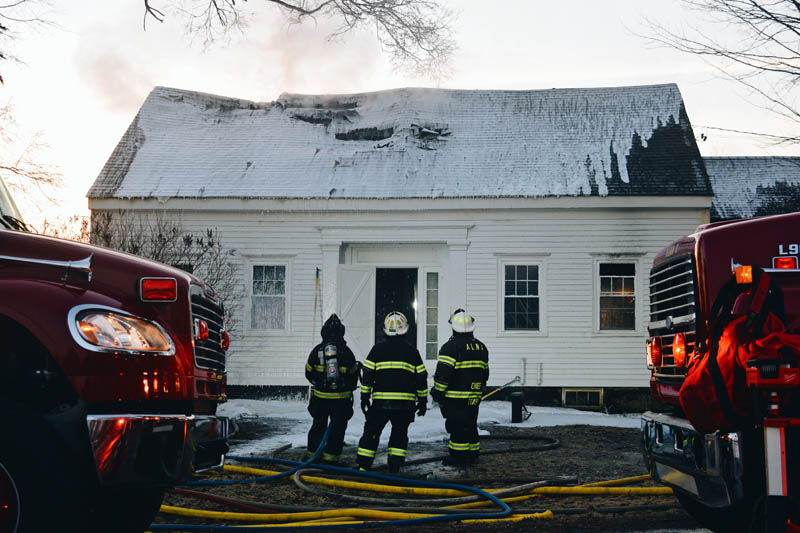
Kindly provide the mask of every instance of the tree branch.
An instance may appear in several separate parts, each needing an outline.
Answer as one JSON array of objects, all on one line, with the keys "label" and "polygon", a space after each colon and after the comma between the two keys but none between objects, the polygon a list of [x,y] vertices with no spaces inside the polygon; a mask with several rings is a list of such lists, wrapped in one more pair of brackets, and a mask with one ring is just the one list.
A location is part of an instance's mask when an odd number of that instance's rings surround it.
[{"label": "tree branch", "polygon": [[147,17],[149,16],[153,17],[157,21],[163,23],[165,16],[163,12],[151,6],[150,0],[143,0],[144,2],[145,11],[143,19],[143,29],[146,30],[146,25]]},{"label": "tree branch", "polygon": [[[724,76],[741,84],[749,89],[763,101],[771,111],[800,123],[800,114],[793,91],[800,82],[800,0],[683,0],[685,5],[711,17],[711,23],[726,29],[725,34],[732,35],[731,29],[738,29],[735,41],[714,38],[695,28],[679,33],[648,20],[651,32],[647,37],[650,42],[669,47],[685,53],[705,57]],[[796,136],[775,136],[783,142],[796,142]]]},{"label": "tree branch", "polygon": [[[414,70],[436,76],[442,74],[449,59],[455,49],[451,26],[452,13],[440,6],[438,0],[262,0],[262,4],[270,4],[282,11],[289,21],[301,23],[307,18],[326,17],[339,25],[330,38],[342,35],[366,24],[374,27],[379,42],[397,68]],[[179,12],[190,20],[189,29],[190,33],[204,31],[206,44],[214,41],[216,37],[241,24],[244,16],[235,0],[206,0],[202,9]],[[144,19],[150,16],[162,22],[165,14],[151,6],[154,0],[143,0],[145,7]],[[162,0],[166,5],[175,0]]]}]

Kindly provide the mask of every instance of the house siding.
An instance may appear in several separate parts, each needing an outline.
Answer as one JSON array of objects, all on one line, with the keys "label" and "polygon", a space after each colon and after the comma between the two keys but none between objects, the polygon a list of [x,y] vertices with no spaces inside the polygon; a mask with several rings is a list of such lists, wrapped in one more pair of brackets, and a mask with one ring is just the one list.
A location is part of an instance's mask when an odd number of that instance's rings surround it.
[{"label": "house siding", "polygon": [[[317,267],[322,270],[321,286],[326,285],[323,246],[330,246],[328,228],[350,228],[342,242],[370,243],[378,231],[391,231],[397,243],[439,243],[442,255],[448,255],[448,235],[466,235],[466,267],[464,281],[467,308],[476,318],[476,335],[490,347],[490,385],[504,384],[520,374],[525,359],[525,386],[562,387],[646,387],[649,374],[644,363],[644,342],[648,313],[647,277],[655,252],[708,220],[708,208],[691,207],[607,209],[491,209],[454,209],[419,212],[376,210],[333,212],[208,210],[209,203],[197,202],[198,209],[165,210],[181,218],[184,230],[197,232],[216,227],[224,247],[235,250],[240,286],[246,289],[250,264],[269,264],[271,259],[289,264],[290,278],[286,288],[289,305],[287,331],[267,332],[249,329],[249,297],[238,311],[228,365],[230,385],[305,385],[303,367],[310,348],[318,341],[321,311],[336,308],[331,302],[317,302],[316,322],[314,316],[315,278]],[[503,258],[528,256],[543,265],[542,333],[500,332],[499,263]],[[613,253],[637,262],[637,331],[618,334],[595,331],[595,263]],[[439,326],[440,342],[450,334],[445,312],[464,302],[452,291],[443,290]],[[453,285],[447,261],[441,261],[442,282]],[[393,246],[388,241],[374,246]],[[466,229],[450,230],[447,225]],[[339,257],[348,261],[344,250]]]}]

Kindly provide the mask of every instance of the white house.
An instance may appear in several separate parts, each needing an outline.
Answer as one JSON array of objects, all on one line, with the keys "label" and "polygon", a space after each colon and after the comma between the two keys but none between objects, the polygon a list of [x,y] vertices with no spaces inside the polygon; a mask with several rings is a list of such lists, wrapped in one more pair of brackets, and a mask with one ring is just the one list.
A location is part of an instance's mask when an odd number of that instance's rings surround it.
[{"label": "white house", "polygon": [[643,348],[649,309],[648,274],[655,252],[708,220],[713,194],[676,84],[653,86],[529,91],[408,89],[335,96],[283,95],[273,103],[259,103],[163,87],[153,89],[87,195],[93,212],[122,209],[143,212],[167,211],[180,217],[186,229],[217,228],[226,247],[235,248],[247,296],[228,362],[231,387],[304,386],[303,365],[324,318],[336,311],[347,327],[346,339],[361,360],[379,336],[384,314],[395,309],[407,313],[413,325],[409,335],[433,372],[438,348],[450,335],[448,315],[463,306],[476,318],[476,335],[490,347],[490,386],[521,377],[523,384],[569,403],[594,403],[648,387]]}]

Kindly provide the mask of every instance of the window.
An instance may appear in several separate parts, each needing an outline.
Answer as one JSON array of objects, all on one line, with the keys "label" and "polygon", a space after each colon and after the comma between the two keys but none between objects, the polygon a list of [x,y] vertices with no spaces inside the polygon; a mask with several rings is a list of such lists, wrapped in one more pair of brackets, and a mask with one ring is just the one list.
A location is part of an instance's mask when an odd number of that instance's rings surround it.
[{"label": "window", "polygon": [[426,277],[426,326],[425,349],[426,359],[431,360],[437,359],[438,351],[438,324],[439,292],[439,276],[437,272],[427,272]]},{"label": "window", "polygon": [[604,263],[599,264],[599,280],[600,284],[599,299],[599,330],[636,330],[636,325],[635,317],[636,313],[635,278],[636,274],[636,263]]},{"label": "window", "polygon": [[503,318],[503,329],[509,331],[519,330],[528,331],[539,331],[540,325],[539,266],[534,264],[504,264]]},{"label": "window", "polygon": [[599,388],[580,389],[570,388],[564,388],[562,391],[562,406],[567,407],[590,409],[598,409],[602,407],[603,403],[603,389]]},{"label": "window", "polygon": [[251,329],[264,329],[281,330],[286,328],[286,265],[253,265],[252,272],[251,319]]}]

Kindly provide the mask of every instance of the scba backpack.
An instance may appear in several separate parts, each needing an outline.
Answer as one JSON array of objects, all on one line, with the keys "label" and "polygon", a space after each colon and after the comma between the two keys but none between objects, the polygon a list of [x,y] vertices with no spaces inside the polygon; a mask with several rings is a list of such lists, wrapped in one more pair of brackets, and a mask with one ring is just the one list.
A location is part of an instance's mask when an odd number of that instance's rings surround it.
[{"label": "scba backpack", "polygon": [[[753,422],[752,395],[747,386],[746,373],[749,364],[761,359],[780,360],[794,367],[800,365],[800,335],[788,333],[784,324],[783,296],[780,288],[762,269],[752,268],[752,283],[743,283],[740,275],[739,284],[735,273],[720,290],[709,314],[709,341],[706,346],[701,346],[690,361],[686,377],[679,391],[680,404],[688,419],[698,431],[709,433],[719,430],[724,432],[740,429]],[[750,299],[745,314],[734,314],[742,300]]]}]

